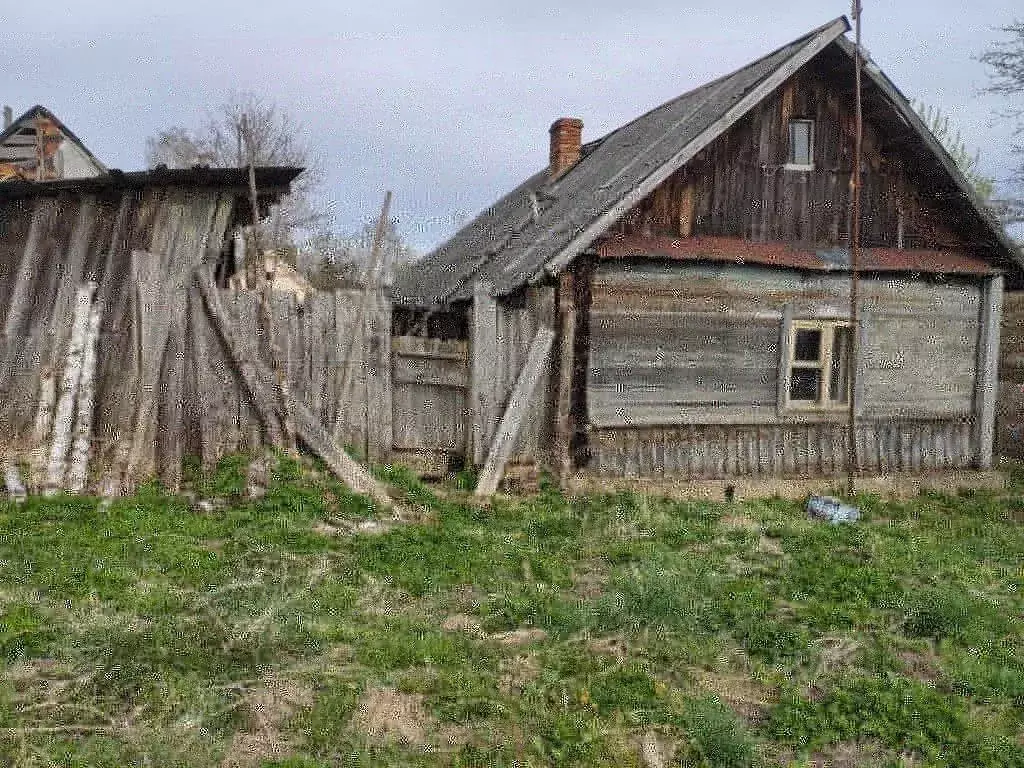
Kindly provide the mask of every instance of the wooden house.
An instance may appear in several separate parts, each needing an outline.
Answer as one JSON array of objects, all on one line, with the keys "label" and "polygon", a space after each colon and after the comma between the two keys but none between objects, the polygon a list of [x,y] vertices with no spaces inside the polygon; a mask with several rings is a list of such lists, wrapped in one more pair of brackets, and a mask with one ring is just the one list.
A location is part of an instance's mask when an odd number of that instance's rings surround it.
[{"label": "wooden house", "polygon": [[97,177],[106,173],[106,168],[88,149],[77,136],[48,109],[37,104],[17,118],[13,118],[9,107],[4,107],[4,125],[0,135],[0,181],[14,178],[35,181],[45,181]]},{"label": "wooden house", "polygon": [[851,323],[851,193],[855,124],[855,47],[847,38],[849,23],[841,17],[711,83],[692,90],[596,140],[582,143],[582,121],[563,117],[550,127],[550,164],[495,203],[436,250],[397,276],[393,293],[395,333],[426,336],[468,347],[469,384],[464,399],[427,401],[421,445],[485,466],[485,485],[493,485],[507,463],[549,466],[565,478],[578,470],[602,476],[698,479],[833,475],[847,471],[849,398],[854,400],[857,470],[867,475],[991,466],[1000,317],[1003,291],[1023,283],[1020,257],[908,101],[869,58],[863,72],[864,126],[858,338]]}]

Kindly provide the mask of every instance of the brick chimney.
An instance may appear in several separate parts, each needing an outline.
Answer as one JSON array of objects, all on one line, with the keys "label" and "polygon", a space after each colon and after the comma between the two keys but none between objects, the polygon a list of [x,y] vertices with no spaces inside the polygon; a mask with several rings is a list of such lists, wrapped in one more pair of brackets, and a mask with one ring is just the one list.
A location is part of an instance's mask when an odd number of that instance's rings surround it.
[{"label": "brick chimney", "polygon": [[13,121],[13,109],[9,106],[5,105],[3,108],[3,129],[9,128]]},{"label": "brick chimney", "polygon": [[583,122],[579,119],[563,117],[555,121],[550,128],[550,154],[549,175],[551,180],[557,179],[577,163],[580,157]]}]

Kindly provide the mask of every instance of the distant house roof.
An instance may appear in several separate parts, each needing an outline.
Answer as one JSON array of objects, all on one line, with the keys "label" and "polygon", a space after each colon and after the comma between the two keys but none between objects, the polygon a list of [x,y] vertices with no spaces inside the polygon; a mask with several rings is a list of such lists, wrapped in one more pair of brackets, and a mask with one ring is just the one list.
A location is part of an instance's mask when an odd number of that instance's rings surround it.
[{"label": "distant house roof", "polygon": [[[21,154],[23,147],[16,142],[20,132],[31,127],[34,131],[40,118],[49,122],[57,128],[66,140],[73,142],[91,166],[95,175],[106,173],[106,167],[91,152],[70,128],[65,125],[53,112],[41,105],[35,105],[20,116],[0,132],[0,163],[9,163],[13,165],[24,164],[27,160]],[[32,161],[36,160],[33,150]]]},{"label": "distant house roof", "polygon": [[[687,93],[655,109],[582,148],[581,159],[567,173],[550,182],[547,168],[537,173],[479,215],[444,244],[397,275],[393,293],[397,302],[420,306],[435,306],[471,298],[475,282],[484,281],[494,295],[508,295],[526,284],[557,274],[662,182],[722,134],[794,74],[826,49],[839,50],[852,61],[854,48],[844,36],[851,26],[842,16],[730,74]],[[909,127],[928,148],[923,162],[937,163],[953,185],[956,197],[993,259],[1020,271],[1021,265],[1010,241],[990,217],[968,181],[889,79],[871,63],[864,69],[868,80],[895,110],[896,120]]]}]

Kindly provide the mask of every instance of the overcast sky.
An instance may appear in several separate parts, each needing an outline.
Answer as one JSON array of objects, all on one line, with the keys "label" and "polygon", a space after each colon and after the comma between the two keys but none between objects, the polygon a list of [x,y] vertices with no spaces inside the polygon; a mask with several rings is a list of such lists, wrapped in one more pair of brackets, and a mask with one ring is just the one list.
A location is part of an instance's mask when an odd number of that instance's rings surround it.
[{"label": "overcast sky", "polygon": [[[387,3],[307,0],[293,3],[177,0],[157,7],[111,0],[45,4],[45,24],[33,4],[1,0],[0,36],[7,63],[0,81],[0,100],[19,113],[37,102],[49,107],[111,168],[142,169],[146,137],[172,124],[195,125],[232,90],[253,90],[280,104],[306,125],[328,171],[327,195],[339,229],[352,230],[378,210],[385,188],[392,188],[402,232],[422,250],[449,236],[460,217],[470,216],[547,163],[548,126],[558,116],[582,117],[586,142],[704,81],[725,73],[850,10],[847,2],[722,0],[697,6],[663,0],[537,2],[455,2],[434,6],[412,0]],[[1010,129],[992,116],[1000,100],[977,95],[986,80],[985,69],[971,58],[999,35],[992,28],[1022,14],[1018,0],[973,0],[966,14],[962,0],[865,0],[864,42],[872,56],[907,96],[940,106],[961,126],[968,145],[982,149],[983,170],[1003,180],[1011,174]]]}]

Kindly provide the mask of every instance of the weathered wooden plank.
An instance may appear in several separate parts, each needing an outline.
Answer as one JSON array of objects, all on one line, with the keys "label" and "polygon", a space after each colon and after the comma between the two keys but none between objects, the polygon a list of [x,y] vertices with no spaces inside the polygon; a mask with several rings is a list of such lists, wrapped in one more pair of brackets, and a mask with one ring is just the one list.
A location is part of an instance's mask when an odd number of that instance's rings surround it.
[{"label": "weathered wooden plank", "polygon": [[555,335],[551,329],[543,328],[537,334],[530,348],[527,360],[515,385],[507,408],[500,422],[495,440],[489,453],[475,492],[477,496],[490,496],[495,492],[502,479],[508,461],[515,449],[529,404],[535,396],[544,371],[549,364]]},{"label": "weathered wooden plank", "polygon": [[478,466],[482,466],[486,458],[488,447],[492,442],[500,405],[495,398],[495,377],[498,355],[497,332],[497,303],[490,295],[489,285],[478,283],[475,287],[472,314],[472,369],[471,384],[473,461]]},{"label": "weathered wooden plank", "polygon": [[995,428],[995,411],[998,394],[998,365],[1001,317],[1003,296],[1003,279],[1000,274],[986,280],[982,309],[978,362],[977,393],[975,399],[975,439],[977,455],[977,467],[988,470],[992,466]]}]

